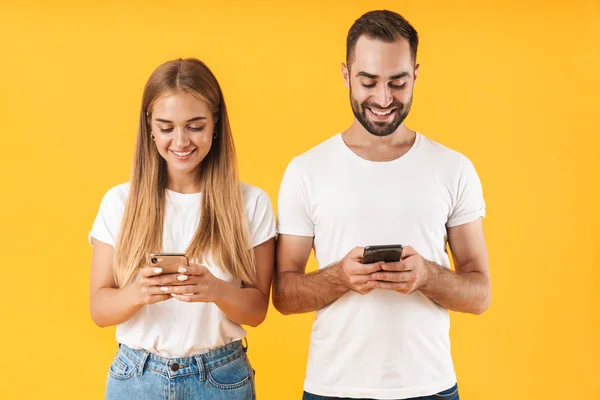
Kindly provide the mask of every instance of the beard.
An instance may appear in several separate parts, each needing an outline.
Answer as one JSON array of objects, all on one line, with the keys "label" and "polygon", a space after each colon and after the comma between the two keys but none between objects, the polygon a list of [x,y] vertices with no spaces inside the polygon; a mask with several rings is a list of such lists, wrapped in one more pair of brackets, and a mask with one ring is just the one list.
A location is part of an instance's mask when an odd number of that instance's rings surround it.
[{"label": "beard", "polygon": [[[375,136],[384,137],[392,134],[402,124],[409,113],[412,103],[412,94],[407,104],[405,105],[395,100],[388,106],[384,108],[374,103],[364,102],[360,105],[354,98],[352,94],[352,90],[350,87],[350,98],[352,110],[355,117],[364,128],[371,134]],[[384,111],[394,109],[394,116],[392,120],[384,122],[380,121],[372,121],[367,114],[367,107],[379,111]]]}]

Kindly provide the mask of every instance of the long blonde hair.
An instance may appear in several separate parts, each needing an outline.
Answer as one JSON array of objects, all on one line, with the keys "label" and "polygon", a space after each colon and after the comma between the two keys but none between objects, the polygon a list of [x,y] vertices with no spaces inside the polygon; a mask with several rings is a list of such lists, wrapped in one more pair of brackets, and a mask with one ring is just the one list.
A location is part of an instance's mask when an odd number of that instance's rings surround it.
[{"label": "long blonde hair", "polygon": [[122,287],[133,281],[140,267],[146,264],[148,253],[161,251],[163,242],[163,228],[165,213],[167,176],[167,162],[161,157],[151,139],[151,127],[152,107],[157,98],[168,93],[183,91],[205,100],[213,114],[217,136],[213,141],[211,149],[201,163],[199,176],[202,194],[200,223],[194,237],[186,250],[186,254],[190,260],[203,260],[209,253],[216,264],[227,269],[236,277],[247,283],[255,283],[256,276],[253,251],[250,244],[248,225],[244,210],[241,187],[238,175],[236,154],[222,91],[214,75],[204,63],[196,59],[178,59],[161,64],[151,75],[144,90],[128,197],[115,250],[114,268],[117,284]]}]

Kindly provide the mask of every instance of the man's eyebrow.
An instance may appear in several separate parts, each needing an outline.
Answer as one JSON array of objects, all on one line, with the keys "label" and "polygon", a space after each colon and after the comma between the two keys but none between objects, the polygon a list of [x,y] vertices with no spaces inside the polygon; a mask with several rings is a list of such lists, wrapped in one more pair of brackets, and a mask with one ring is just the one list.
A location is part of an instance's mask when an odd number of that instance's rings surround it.
[{"label": "man's eyebrow", "polygon": [[[371,74],[364,71],[357,72],[357,76],[362,76],[371,79],[375,79],[379,78],[379,75]],[[390,77],[389,76],[389,80],[395,80],[410,76],[409,72],[404,72],[397,74]]]}]

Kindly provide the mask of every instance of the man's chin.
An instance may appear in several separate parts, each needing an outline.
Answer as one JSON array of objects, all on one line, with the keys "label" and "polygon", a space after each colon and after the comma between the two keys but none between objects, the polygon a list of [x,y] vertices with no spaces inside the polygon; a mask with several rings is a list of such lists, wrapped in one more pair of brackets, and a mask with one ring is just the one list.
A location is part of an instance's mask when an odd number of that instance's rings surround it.
[{"label": "man's chin", "polygon": [[386,123],[374,122],[370,122],[368,125],[363,127],[371,134],[375,136],[382,137],[388,136],[392,134],[396,129],[391,129],[393,125],[392,123]]}]

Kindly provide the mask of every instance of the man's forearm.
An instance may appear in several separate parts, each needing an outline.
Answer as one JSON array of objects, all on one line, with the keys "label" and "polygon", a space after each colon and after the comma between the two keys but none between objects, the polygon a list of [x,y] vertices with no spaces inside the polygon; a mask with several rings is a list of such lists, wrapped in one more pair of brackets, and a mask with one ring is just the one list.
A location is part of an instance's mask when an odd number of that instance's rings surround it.
[{"label": "man's forearm", "polygon": [[477,314],[481,314],[489,307],[491,300],[489,278],[483,273],[478,271],[458,273],[449,270],[432,262],[428,261],[431,274],[427,284],[419,289],[423,294],[444,308],[454,311]]},{"label": "man's forearm", "polygon": [[339,298],[349,290],[342,277],[343,272],[340,262],[314,272],[308,274],[296,272],[281,272],[276,275],[273,296],[273,302],[276,308],[283,314],[289,314],[304,313],[318,310],[330,304]]}]

